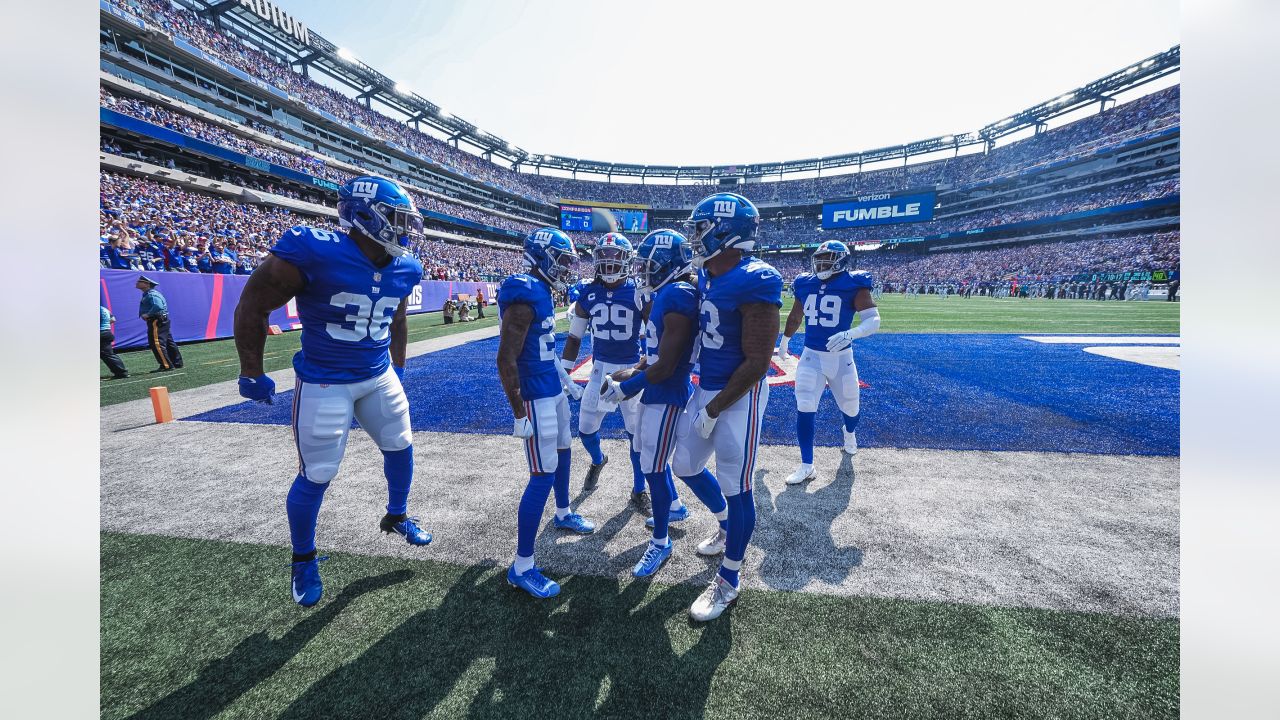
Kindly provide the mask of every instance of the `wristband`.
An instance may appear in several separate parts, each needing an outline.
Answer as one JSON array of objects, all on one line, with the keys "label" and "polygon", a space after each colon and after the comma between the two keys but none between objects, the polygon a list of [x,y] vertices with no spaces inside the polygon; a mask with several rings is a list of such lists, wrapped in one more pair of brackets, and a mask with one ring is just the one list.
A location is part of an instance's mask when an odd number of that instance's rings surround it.
[{"label": "wristband", "polygon": [[650,385],[646,372],[642,371],[627,380],[620,383],[620,386],[626,396],[630,397],[642,391]]}]

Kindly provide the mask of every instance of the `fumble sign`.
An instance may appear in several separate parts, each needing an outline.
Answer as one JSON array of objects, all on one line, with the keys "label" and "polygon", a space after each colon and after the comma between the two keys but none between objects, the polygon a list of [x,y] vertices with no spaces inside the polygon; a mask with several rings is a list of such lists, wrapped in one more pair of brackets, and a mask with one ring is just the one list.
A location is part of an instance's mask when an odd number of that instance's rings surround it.
[{"label": "fumble sign", "polygon": [[850,202],[824,203],[822,226],[827,229],[910,222],[919,222],[931,220],[936,202],[936,193],[931,192],[917,194],[894,196],[873,196]]}]

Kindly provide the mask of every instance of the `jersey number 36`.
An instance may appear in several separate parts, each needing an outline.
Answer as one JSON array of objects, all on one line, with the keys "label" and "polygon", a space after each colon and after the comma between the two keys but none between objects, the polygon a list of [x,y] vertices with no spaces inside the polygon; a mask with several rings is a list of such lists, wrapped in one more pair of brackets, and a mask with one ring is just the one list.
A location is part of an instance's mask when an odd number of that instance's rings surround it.
[{"label": "jersey number 36", "polygon": [[359,342],[367,336],[376,341],[386,340],[389,335],[389,328],[400,299],[395,297],[383,297],[375,303],[369,296],[345,292],[333,295],[329,305],[341,308],[355,307],[356,312],[345,316],[345,323],[351,323],[350,327],[344,324],[326,323],[326,331],[332,339],[349,342]]}]

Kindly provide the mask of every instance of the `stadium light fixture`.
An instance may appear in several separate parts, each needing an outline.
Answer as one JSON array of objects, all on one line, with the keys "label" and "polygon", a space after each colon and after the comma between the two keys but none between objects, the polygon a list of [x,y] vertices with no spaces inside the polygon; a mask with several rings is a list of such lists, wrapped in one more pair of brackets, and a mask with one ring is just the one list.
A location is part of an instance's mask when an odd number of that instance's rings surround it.
[{"label": "stadium light fixture", "polygon": [[404,95],[411,95],[413,92],[411,88],[404,83],[400,82],[396,82],[394,86],[394,90],[398,93]]},{"label": "stadium light fixture", "polygon": [[941,138],[940,142],[946,144],[951,143],[955,140],[954,136],[948,135]]},{"label": "stadium light fixture", "polygon": [[1128,68],[1125,72],[1126,76],[1137,72],[1139,68],[1135,66]]},{"label": "stadium light fixture", "polygon": [[337,51],[338,57],[348,62],[357,62],[357,59],[354,53],[350,50],[344,47],[340,47]]},{"label": "stadium light fixture", "polygon": [[1156,63],[1153,59],[1149,59],[1142,63],[1142,68],[1146,68],[1150,67]]},{"label": "stadium light fixture", "polygon": [[1052,104],[1064,104],[1070,101],[1074,96],[1073,92],[1072,94],[1066,94],[1059,97],[1054,100]]}]

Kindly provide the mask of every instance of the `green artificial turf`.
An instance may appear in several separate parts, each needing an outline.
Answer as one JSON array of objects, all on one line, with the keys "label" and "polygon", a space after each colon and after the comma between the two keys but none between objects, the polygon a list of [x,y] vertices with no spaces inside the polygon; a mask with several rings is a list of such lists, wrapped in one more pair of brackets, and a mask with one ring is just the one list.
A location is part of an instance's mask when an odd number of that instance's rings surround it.
[{"label": "green artificial turf", "polygon": [[685,613],[700,587],[554,573],[564,590],[558,598],[539,602],[505,585],[505,568],[462,567],[436,562],[338,554],[321,566],[327,595],[315,609],[298,608],[289,598],[287,548],[104,532],[102,539],[101,709],[103,718],[339,718],[501,717],[750,718],[1172,718],[1179,712],[1179,622],[1171,620],[770,591],[748,591],[722,619],[705,625],[690,622]]}]

